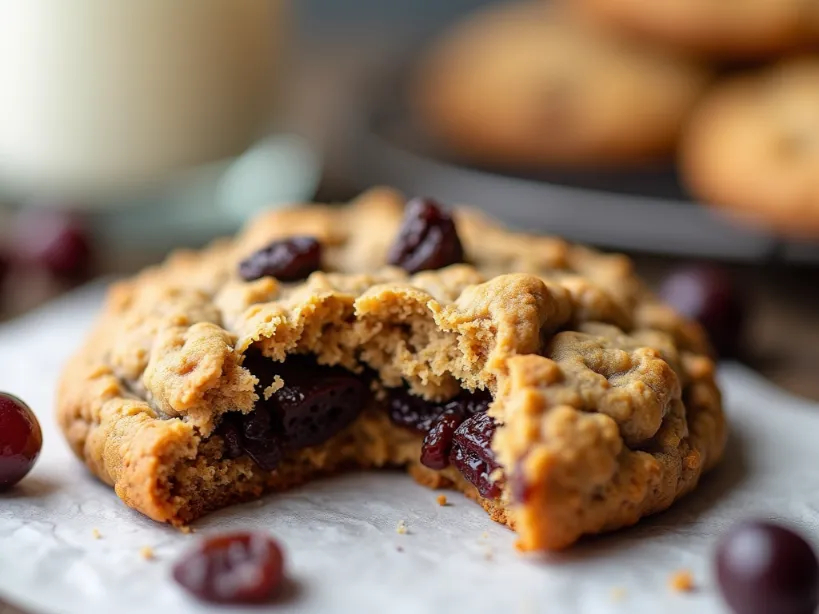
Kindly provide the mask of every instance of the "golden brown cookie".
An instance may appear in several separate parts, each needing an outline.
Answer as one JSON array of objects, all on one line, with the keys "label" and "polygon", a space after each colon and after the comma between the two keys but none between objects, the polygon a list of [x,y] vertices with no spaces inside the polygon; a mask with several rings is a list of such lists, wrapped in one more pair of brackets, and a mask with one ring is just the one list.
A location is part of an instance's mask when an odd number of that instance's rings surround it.
[{"label": "golden brown cookie", "polygon": [[805,58],[784,62],[758,72],[736,78],[716,87],[693,117],[681,149],[681,162],[684,181],[694,196],[759,226],[798,236],[819,236],[819,58]]},{"label": "golden brown cookie", "polygon": [[819,42],[819,4],[814,0],[746,0],[741,3],[706,0],[569,0],[570,4],[579,8],[589,17],[625,34],[677,48],[681,51],[716,60],[743,60],[769,57]]},{"label": "golden brown cookie", "polygon": [[384,189],[367,193],[347,207],[314,206],[262,215],[233,241],[220,242],[200,252],[185,252],[112,288],[96,329],[65,370],[58,397],[58,419],[74,452],[129,505],[156,520],[182,526],[209,511],[349,468],[404,467],[425,486],[458,488],[520,534],[520,547],[530,550],[563,548],[585,534],[618,528],[664,508],[691,489],[722,454],[726,430],[712,362],[701,329],[657,302],[636,278],[626,257],[602,254],[552,238],[510,233],[468,209],[456,209],[454,220],[428,200],[405,207],[401,196]]},{"label": "golden brown cookie", "polygon": [[664,158],[674,150],[681,127],[707,81],[707,74],[697,66],[659,53],[656,49],[616,39],[578,23],[538,2],[506,4],[477,14],[447,33],[422,62],[415,82],[414,107],[423,127],[445,150],[466,161],[490,166],[518,169],[537,169],[547,167],[587,167],[631,165]]}]

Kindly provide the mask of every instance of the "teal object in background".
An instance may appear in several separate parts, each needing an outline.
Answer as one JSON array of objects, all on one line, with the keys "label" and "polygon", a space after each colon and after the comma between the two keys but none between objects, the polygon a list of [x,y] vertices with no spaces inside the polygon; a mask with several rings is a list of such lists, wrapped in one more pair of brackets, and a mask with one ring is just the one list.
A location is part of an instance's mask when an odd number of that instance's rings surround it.
[{"label": "teal object in background", "polygon": [[321,164],[316,154],[302,138],[291,135],[274,135],[260,140],[239,157],[189,170],[150,196],[92,213],[90,219],[94,233],[104,243],[128,250],[164,252],[178,246],[194,246],[203,244],[213,237],[234,232],[247,220],[263,209],[312,200],[321,175]]}]

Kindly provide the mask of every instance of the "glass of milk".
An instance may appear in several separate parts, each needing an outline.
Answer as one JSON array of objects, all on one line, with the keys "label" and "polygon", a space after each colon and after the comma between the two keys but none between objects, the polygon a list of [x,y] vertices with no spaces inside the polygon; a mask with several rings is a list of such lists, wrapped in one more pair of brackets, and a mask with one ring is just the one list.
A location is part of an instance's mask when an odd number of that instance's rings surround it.
[{"label": "glass of milk", "polygon": [[89,202],[116,203],[123,194],[162,184],[180,171],[240,153],[261,135],[270,114],[285,29],[282,0],[25,0],[0,2],[0,190],[22,195],[47,193]]}]

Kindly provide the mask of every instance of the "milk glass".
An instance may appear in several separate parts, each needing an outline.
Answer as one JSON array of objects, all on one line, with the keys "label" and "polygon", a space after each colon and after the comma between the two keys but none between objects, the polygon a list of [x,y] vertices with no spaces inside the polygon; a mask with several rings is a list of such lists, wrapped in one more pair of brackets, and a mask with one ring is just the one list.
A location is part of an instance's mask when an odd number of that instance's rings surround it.
[{"label": "milk glass", "polygon": [[157,185],[178,171],[241,152],[258,136],[270,112],[283,31],[283,0],[5,0],[0,3],[0,190],[80,195],[117,194],[147,185]]}]

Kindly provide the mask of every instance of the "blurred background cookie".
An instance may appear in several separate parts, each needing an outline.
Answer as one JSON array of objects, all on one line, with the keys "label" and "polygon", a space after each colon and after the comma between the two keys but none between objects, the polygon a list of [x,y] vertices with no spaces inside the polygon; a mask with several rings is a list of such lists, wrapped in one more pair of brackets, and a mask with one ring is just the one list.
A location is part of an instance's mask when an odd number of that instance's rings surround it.
[{"label": "blurred background cookie", "polygon": [[819,3],[809,0],[748,0],[740,2],[705,0],[569,0],[572,5],[580,9],[590,17],[608,25],[625,34],[668,45],[715,60],[734,60],[759,59],[785,52],[817,42],[819,38]]},{"label": "blurred background cookie", "polygon": [[786,61],[756,73],[732,79],[715,88],[693,118],[681,149],[682,172],[690,191],[705,202],[712,203],[764,227],[797,236],[819,236],[819,57]]},{"label": "blurred background cookie", "polygon": [[552,167],[588,168],[635,165],[664,158],[674,149],[682,125],[707,83],[707,73],[697,65],[661,54],[658,50],[605,34],[539,2],[507,4],[477,13],[444,35],[423,61],[415,81],[414,106],[424,128],[444,150],[465,161],[495,167],[525,169]]}]

